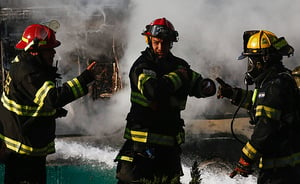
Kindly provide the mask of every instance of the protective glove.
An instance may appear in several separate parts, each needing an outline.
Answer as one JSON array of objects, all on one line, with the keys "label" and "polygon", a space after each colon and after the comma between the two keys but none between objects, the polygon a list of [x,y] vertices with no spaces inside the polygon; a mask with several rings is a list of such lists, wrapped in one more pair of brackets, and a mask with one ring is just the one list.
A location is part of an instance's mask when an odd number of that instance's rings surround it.
[{"label": "protective glove", "polygon": [[214,82],[210,79],[206,78],[207,79],[203,79],[200,85],[201,85],[201,92],[204,97],[207,97],[215,95],[216,91],[216,86]]},{"label": "protective glove", "polygon": [[244,177],[248,177],[248,175],[253,173],[253,170],[250,168],[252,168],[251,163],[247,162],[244,158],[241,157],[238,162],[235,169],[231,172],[230,177],[232,178],[236,176],[238,174]]},{"label": "protective glove", "polygon": [[67,115],[68,111],[66,109],[62,108],[57,108],[56,111],[55,118],[59,118],[64,117]]},{"label": "protective glove", "polygon": [[93,78],[96,79],[96,75],[98,74],[98,70],[99,66],[98,66],[96,61],[93,61],[92,63],[87,66],[86,70],[89,71]]},{"label": "protective glove", "polygon": [[232,99],[233,95],[233,90],[232,86],[231,86],[223,81],[221,78],[217,77],[216,80],[220,85],[218,88],[217,95],[218,100],[219,98],[223,98],[225,97],[231,99]]},{"label": "protective glove", "polygon": [[92,63],[88,65],[86,69],[78,76],[78,78],[82,83],[86,85],[95,80],[98,73],[99,68],[100,70],[100,65],[95,62],[97,61],[93,61]]}]

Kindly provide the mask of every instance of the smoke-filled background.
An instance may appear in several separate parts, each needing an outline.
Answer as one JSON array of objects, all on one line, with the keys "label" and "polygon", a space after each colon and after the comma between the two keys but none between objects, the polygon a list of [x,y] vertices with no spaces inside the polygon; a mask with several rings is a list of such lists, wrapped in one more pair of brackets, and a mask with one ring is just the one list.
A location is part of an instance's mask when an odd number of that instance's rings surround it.
[{"label": "smoke-filled background", "polygon": [[[298,65],[299,35],[300,26],[298,22],[300,15],[300,1],[294,0],[277,1],[267,0],[238,1],[234,0],[219,1],[205,0],[154,0],[150,1],[140,0],[82,0],[70,1],[66,0],[12,1],[7,0],[1,7],[17,5],[18,8],[29,7],[38,9],[47,7],[48,11],[36,13],[44,20],[51,19],[56,19],[62,24],[57,33],[57,39],[63,43],[57,50],[58,65],[63,76],[62,83],[76,76],[84,69],[85,65],[78,67],[76,62],[81,55],[84,61],[86,56],[93,58],[109,54],[106,49],[111,47],[111,36],[116,39],[123,54],[120,60],[120,71],[124,85],[122,89],[115,94],[108,100],[93,100],[87,96],[66,106],[68,113],[67,117],[59,120],[60,125],[70,130],[82,130],[86,133],[96,135],[109,134],[121,129],[125,124],[125,119],[130,107],[130,90],[128,86],[128,72],[131,65],[147,45],[141,33],[147,24],[157,18],[165,17],[172,22],[175,28],[179,33],[179,41],[175,43],[172,50],[173,54],[182,58],[189,62],[192,69],[209,78],[222,77],[227,83],[237,86],[243,86],[244,74],[246,70],[246,60],[240,61],[236,60],[242,50],[243,41],[242,37],[244,30],[263,29],[272,31],[279,37],[284,36],[290,45],[296,49],[293,58],[284,58],[284,62],[290,69]],[[191,120],[197,118],[208,118],[218,115],[230,114],[235,110],[227,100],[217,100],[215,96],[205,99],[189,98],[186,109],[182,114],[187,123]],[[108,7],[113,7],[109,14],[107,11]],[[103,33],[101,37],[96,37],[97,33]],[[88,33],[95,34],[95,36],[87,35]]]}]

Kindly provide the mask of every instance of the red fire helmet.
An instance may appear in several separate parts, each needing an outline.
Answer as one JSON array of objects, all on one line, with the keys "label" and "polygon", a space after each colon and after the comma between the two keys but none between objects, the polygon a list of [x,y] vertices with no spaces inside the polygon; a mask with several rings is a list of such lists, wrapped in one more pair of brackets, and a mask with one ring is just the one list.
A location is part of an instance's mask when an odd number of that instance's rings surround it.
[{"label": "red fire helmet", "polygon": [[37,44],[37,48],[40,49],[54,48],[59,46],[61,44],[60,41],[56,40],[55,33],[53,30],[48,27],[44,25],[38,24],[32,24],[25,28],[21,40],[15,45],[16,49],[20,49],[20,50],[24,49],[25,50],[32,49],[34,44]]},{"label": "red fire helmet", "polygon": [[156,37],[165,39],[166,38],[170,40],[170,41],[177,42],[178,40],[178,33],[174,28],[173,24],[165,18],[163,17],[164,18],[160,18],[156,19],[153,21],[148,25],[146,25],[146,28],[142,34],[142,35]]}]

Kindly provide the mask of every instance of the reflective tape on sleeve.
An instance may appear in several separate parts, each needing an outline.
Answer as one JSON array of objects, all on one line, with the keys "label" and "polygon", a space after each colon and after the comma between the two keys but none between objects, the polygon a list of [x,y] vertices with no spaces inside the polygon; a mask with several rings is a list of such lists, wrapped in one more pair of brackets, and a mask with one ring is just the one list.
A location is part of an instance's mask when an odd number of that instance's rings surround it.
[{"label": "reflective tape on sleeve", "polygon": [[39,104],[37,105],[42,106],[47,95],[50,90],[51,89],[55,87],[55,84],[51,81],[46,81],[43,85],[37,92],[35,96],[34,103]]},{"label": "reflective tape on sleeve", "polygon": [[172,82],[174,86],[174,90],[176,91],[178,89],[182,86],[182,82],[180,78],[177,73],[173,72],[168,73],[167,75],[163,75],[168,78],[172,81]]},{"label": "reflective tape on sleeve", "polygon": [[247,143],[243,148],[242,151],[244,155],[248,157],[249,159],[254,160],[256,157],[257,159],[258,154],[257,150],[248,142]]},{"label": "reflective tape on sleeve", "polygon": [[280,120],[281,115],[281,111],[274,108],[262,105],[258,105],[256,108],[256,112],[255,116],[258,117],[263,116],[267,117],[271,119],[278,120]]},{"label": "reflective tape on sleeve", "polygon": [[67,83],[70,87],[72,91],[74,96],[76,99],[85,95],[84,91],[78,79],[76,78],[73,79],[69,81],[67,81]]}]

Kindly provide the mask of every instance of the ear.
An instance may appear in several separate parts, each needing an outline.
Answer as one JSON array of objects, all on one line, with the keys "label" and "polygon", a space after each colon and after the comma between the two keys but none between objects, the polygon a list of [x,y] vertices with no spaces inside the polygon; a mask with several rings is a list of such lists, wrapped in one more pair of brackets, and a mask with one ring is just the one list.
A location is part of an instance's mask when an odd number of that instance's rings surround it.
[{"label": "ear", "polygon": [[150,36],[144,36],[145,40],[145,42],[148,44],[152,44],[150,43],[151,39]]}]

